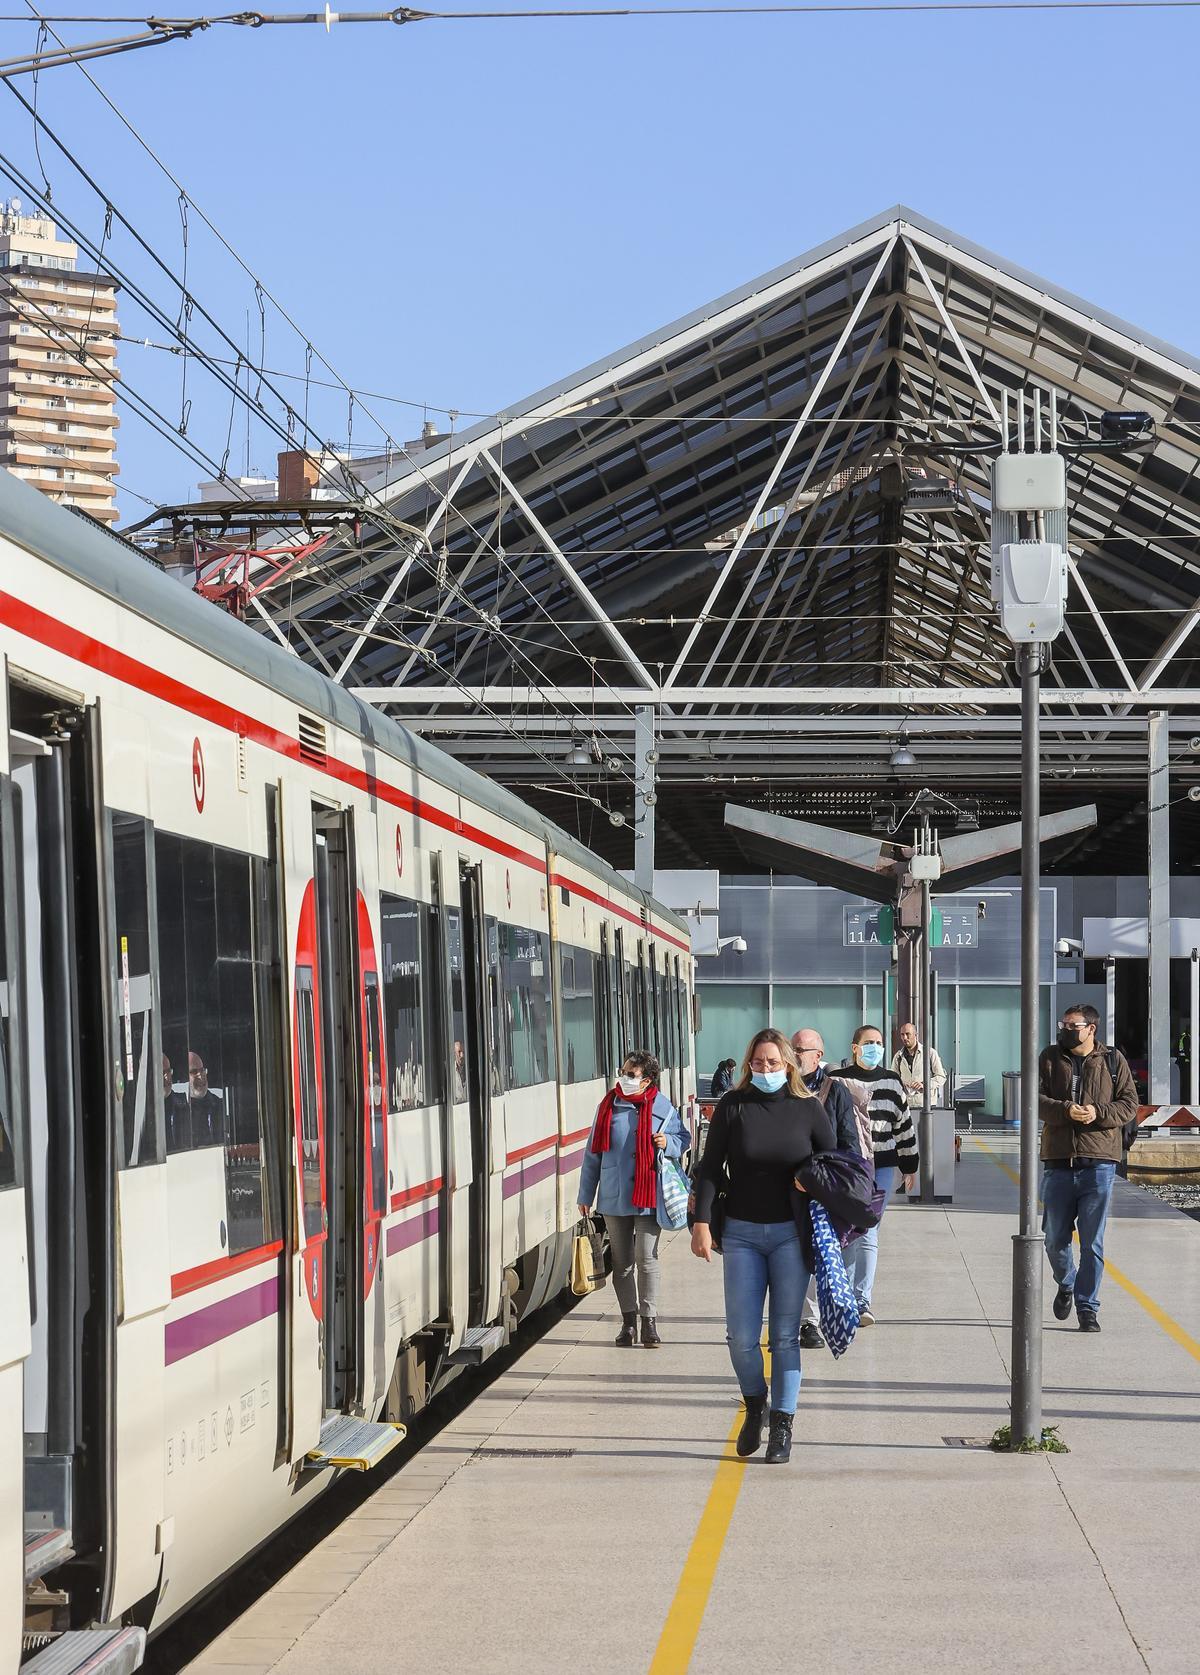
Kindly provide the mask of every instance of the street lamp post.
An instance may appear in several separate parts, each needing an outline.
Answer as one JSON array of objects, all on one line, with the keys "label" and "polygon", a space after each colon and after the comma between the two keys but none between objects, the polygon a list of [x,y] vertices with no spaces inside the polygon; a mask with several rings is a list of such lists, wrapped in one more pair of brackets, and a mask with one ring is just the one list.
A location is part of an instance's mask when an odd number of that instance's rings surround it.
[{"label": "street lamp post", "polygon": [[1024,396],[1019,398],[1015,448],[1009,448],[1007,399],[1003,417],[1003,451],[992,463],[992,588],[1004,631],[1014,645],[1022,692],[1021,902],[1021,1109],[1019,1218],[1013,1241],[1011,1419],[1011,1443],[1042,1442],[1042,1251],[1038,1228],[1040,923],[1039,900],[1040,752],[1040,679],[1052,642],[1063,628],[1067,587],[1065,458],[1056,449],[1058,413],[1052,397],[1049,415],[1049,449],[1043,449],[1041,399],[1034,397],[1031,451],[1027,445]]}]

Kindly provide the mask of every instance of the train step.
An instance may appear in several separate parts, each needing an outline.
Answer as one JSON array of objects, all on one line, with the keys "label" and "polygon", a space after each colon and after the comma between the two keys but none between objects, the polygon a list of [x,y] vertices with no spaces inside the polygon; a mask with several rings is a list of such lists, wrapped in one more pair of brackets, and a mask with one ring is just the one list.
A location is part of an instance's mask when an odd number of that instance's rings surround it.
[{"label": "train step", "polygon": [[64,1562],[73,1555],[72,1536],[70,1530],[42,1528],[25,1530],[24,1545],[24,1568],[26,1585],[36,1581],[57,1565]]},{"label": "train step", "polygon": [[20,1675],[131,1675],[141,1666],[146,1646],[146,1631],[139,1627],[120,1627],[92,1630],[70,1631],[59,1636],[21,1665]]},{"label": "train step", "polygon": [[503,1325],[472,1327],[466,1331],[461,1344],[447,1359],[451,1365],[479,1365],[504,1346],[507,1339]]},{"label": "train step", "polygon": [[402,1424],[369,1422],[352,1416],[332,1415],[323,1422],[319,1444],[306,1455],[306,1462],[309,1469],[341,1468],[365,1471],[375,1466],[406,1437],[406,1427]]}]

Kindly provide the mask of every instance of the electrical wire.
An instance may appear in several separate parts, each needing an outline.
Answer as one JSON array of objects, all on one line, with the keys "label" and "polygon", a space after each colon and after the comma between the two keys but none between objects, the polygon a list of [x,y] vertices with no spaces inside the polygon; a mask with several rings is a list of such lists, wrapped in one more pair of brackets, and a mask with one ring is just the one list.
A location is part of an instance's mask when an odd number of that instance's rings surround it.
[{"label": "electrical wire", "polygon": [[[142,288],[111,261],[105,270],[118,280],[149,316],[170,334],[178,337],[185,354],[185,369],[188,356],[200,359],[203,365],[209,365],[204,353],[187,336],[193,308],[197,308],[201,315],[226,343],[237,352],[237,346],[208,310],[198,305],[184,281],[175,275],[166,262],[113,203],[70,150],[12,83],[5,83],[31,116],[37,127],[44,131],[106,207],[106,230],[111,224],[111,218],[115,216],[176,287],[181,297],[180,315],[174,323]],[[290,425],[286,431],[278,420],[262,406],[261,398],[242,393],[239,380],[229,376],[224,366],[209,366],[213,376],[227,388],[236,400],[245,400],[286,444],[291,442]],[[371,508],[374,516],[394,533],[400,527],[406,540],[414,533],[409,526],[401,524],[387,503],[347,471],[346,476],[363,497],[369,496],[379,504]],[[31,180],[22,174],[8,158],[0,153],[0,170],[36,202],[46,202]],[[100,264],[104,245],[97,248],[87,235],[58,212],[58,220]],[[452,584],[452,588],[465,607],[476,612],[486,627],[503,634],[503,626]],[[552,623],[554,619],[504,557],[502,550],[497,546],[497,558]],[[176,435],[185,443],[190,404],[187,399],[185,382],[180,424],[173,429]],[[345,486],[323,463],[319,454],[315,462],[319,472],[344,492]],[[175,438],[161,427],[170,423],[157,409],[151,408],[160,434]],[[409,458],[434,492],[438,489],[426,472],[400,447],[400,452]],[[223,467],[210,460],[207,467],[222,479],[226,478]],[[186,232],[186,194],[181,187],[179,200]],[[414,556],[417,562],[428,568],[430,560],[419,549]],[[292,414],[291,406],[268,384],[272,394]],[[311,438],[324,450],[324,446],[311,427],[306,427]],[[514,656],[522,655],[514,641],[509,647]],[[344,591],[344,577],[337,581],[338,592]],[[582,721],[587,717],[572,705]],[[564,642],[571,647],[570,638],[563,633]],[[539,671],[539,684],[546,684]],[[264,380],[260,376],[259,393]]]}]

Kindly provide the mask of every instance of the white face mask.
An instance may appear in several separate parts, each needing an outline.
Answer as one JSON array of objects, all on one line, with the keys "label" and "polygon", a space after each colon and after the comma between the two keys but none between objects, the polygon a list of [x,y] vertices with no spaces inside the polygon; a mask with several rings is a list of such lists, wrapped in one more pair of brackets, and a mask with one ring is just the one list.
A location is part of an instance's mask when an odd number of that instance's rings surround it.
[{"label": "white face mask", "polygon": [[643,1091],[644,1085],[644,1078],[640,1075],[629,1076],[621,1073],[618,1078],[618,1084],[623,1094],[632,1097]]}]

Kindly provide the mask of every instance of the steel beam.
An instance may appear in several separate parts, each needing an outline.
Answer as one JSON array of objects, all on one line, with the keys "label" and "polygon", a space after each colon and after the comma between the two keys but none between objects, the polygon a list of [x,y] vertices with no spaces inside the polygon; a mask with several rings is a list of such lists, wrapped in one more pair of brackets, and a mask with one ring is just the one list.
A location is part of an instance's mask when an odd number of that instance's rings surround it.
[{"label": "steel beam", "polygon": [[1149,991],[1148,1018],[1149,1103],[1162,1105],[1171,1099],[1170,956],[1170,844],[1168,731],[1164,714],[1156,711],[1148,717],[1148,789],[1147,794],[1149,841],[1148,866],[1148,943]]},{"label": "steel beam", "polygon": [[882,274],[896,242],[894,234],[887,240],[866,285],[837,339],[797,420],[783,446],[709,595],[668,676],[667,685],[671,686],[677,679],[726,581],[754,530],[758,518],[769,503],[772,493],[832,374]]},{"label": "steel beam", "polygon": [[[498,685],[478,686],[362,686],[349,689],[361,700],[384,705],[400,703],[507,706],[523,708],[535,701],[548,705],[610,703],[633,706],[644,702],[659,707],[680,704],[723,706],[740,705],[756,709],[810,706],[827,712],[829,708],[893,706],[900,709],[945,706],[1019,706],[1021,694],[1017,687],[990,686],[796,687],[668,687],[652,683],[646,687]],[[1152,702],[1160,708],[1193,707],[1197,704],[1197,688],[1156,689],[1150,698],[1135,686],[1093,689],[1072,687],[1042,693],[1042,705],[1109,705]],[[1107,717],[1093,717],[1092,725],[1110,725]]]},{"label": "steel beam", "polygon": [[479,455],[499,484],[506,488],[523,516],[546,546],[547,551],[557,564],[568,584],[593,616],[601,630],[631,672],[649,689],[654,685],[653,678],[622,635],[615,627],[604,608],[584,582],[566,555],[554,540],[517,488],[485,446],[479,450]]}]

